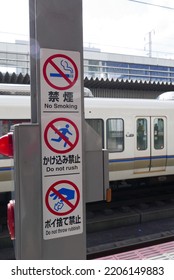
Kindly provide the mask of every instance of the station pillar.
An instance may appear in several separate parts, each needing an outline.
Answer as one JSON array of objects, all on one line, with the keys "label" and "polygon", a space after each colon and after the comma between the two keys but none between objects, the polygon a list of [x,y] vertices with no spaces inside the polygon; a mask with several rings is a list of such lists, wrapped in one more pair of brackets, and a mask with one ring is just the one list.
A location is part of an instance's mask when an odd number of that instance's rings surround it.
[{"label": "station pillar", "polygon": [[82,0],[29,0],[30,12],[30,47],[31,69],[31,124],[19,124],[14,127],[14,166],[15,188],[15,251],[17,259],[86,259],[86,233],[83,166],[84,159],[83,130],[84,123],[83,116],[83,52],[82,29]]}]

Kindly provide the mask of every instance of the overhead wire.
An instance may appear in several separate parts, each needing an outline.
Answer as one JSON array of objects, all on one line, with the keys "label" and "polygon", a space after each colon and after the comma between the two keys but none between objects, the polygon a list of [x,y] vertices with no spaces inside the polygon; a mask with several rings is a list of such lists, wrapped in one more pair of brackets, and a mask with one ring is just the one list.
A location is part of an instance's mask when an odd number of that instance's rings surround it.
[{"label": "overhead wire", "polygon": [[163,5],[153,4],[148,2],[136,0],[129,0],[127,1],[135,2],[141,4],[143,4],[157,7],[162,8],[169,9],[170,10],[174,10],[174,7],[165,6]]},{"label": "overhead wire", "polygon": [[[156,7],[170,10],[174,10],[174,7],[167,6],[163,5],[155,4],[144,1],[134,0],[129,0],[127,1],[135,2],[135,3],[147,5]],[[165,51],[159,53],[164,53],[164,54],[169,52],[163,52]],[[172,54],[174,53],[169,53]],[[156,52],[158,52],[157,50]]]}]

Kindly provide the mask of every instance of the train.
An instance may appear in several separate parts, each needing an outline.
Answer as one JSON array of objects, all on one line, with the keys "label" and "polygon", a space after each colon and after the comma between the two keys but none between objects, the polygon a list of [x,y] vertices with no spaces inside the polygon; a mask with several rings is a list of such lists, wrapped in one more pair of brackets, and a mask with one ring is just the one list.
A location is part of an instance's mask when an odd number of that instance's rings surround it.
[{"label": "train", "polygon": [[[102,143],[102,148],[108,150],[109,182],[111,187],[129,185],[133,183],[143,184],[145,181],[160,182],[173,179],[174,171],[174,92],[161,94],[158,99],[137,99],[115,98],[92,98],[91,94],[84,98],[84,109],[85,121],[94,129],[101,139]],[[0,137],[8,132],[11,125],[18,123],[26,122],[30,121],[31,116],[30,101],[30,85],[16,85],[0,84]],[[13,191],[12,174],[13,159],[8,158],[0,155],[0,192],[9,192]]]}]

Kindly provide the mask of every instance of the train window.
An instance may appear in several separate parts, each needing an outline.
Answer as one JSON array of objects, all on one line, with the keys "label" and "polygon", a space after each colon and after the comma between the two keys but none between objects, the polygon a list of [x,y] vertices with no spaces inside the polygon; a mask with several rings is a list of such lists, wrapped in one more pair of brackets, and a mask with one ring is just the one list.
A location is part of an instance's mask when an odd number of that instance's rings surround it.
[{"label": "train window", "polygon": [[124,150],[124,123],[122,119],[108,119],[107,122],[107,147],[110,151],[121,152]]},{"label": "train window", "polygon": [[102,140],[102,147],[104,147],[104,140],[103,142],[104,137],[103,134],[104,136],[103,130],[104,132],[103,126],[104,128],[103,120],[101,119],[86,119],[87,123],[101,136]]},{"label": "train window", "polygon": [[153,130],[154,135],[154,148],[157,149],[163,149],[164,147],[164,120],[161,118],[155,118],[154,121],[154,127],[153,125],[154,131]]},{"label": "train window", "polygon": [[140,119],[137,119],[137,149],[140,150],[146,150],[147,148],[147,119],[142,118],[138,118]]},{"label": "train window", "polygon": [[[10,129],[11,126],[19,123],[24,123],[25,121],[25,123],[29,121],[27,120],[23,120],[19,119],[21,120],[0,120],[0,137],[8,133]],[[8,158],[2,155],[0,155],[0,159],[6,158]]]}]

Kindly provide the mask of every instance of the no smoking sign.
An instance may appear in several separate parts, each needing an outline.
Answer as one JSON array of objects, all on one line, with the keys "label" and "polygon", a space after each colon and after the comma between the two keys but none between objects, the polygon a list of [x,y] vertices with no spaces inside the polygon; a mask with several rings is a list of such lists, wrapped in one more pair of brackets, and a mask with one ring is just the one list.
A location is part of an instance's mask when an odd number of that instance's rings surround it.
[{"label": "no smoking sign", "polygon": [[72,87],[76,82],[78,78],[78,69],[75,63],[69,56],[62,54],[57,54],[50,56],[45,62],[43,68],[43,74],[44,78],[48,85],[55,89],[62,90],[66,90]]}]

